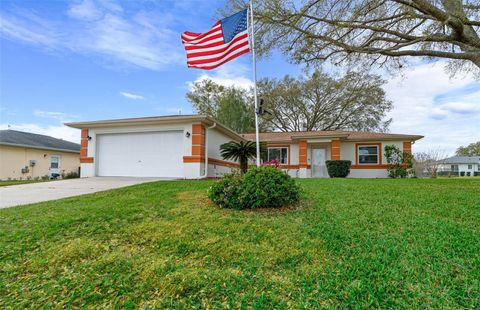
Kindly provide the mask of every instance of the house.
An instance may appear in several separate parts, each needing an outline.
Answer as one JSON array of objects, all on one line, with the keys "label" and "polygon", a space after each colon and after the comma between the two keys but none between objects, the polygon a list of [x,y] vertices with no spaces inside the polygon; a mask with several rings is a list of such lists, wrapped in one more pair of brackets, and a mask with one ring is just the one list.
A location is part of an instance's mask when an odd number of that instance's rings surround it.
[{"label": "house", "polygon": [[480,175],[480,156],[454,156],[449,158],[444,159],[439,167],[439,174],[442,175],[473,176],[477,176]]},{"label": "house", "polygon": [[[220,153],[220,145],[230,141],[243,141],[256,139],[253,134],[238,134],[210,117],[201,115],[178,115],[176,116],[164,116],[67,123],[71,127],[81,129],[81,148],[80,153],[81,177],[109,176],[161,177],[194,179],[208,177],[217,177],[239,167],[238,163],[223,160]],[[344,159],[352,161],[351,177],[377,178],[387,177],[386,162],[383,152],[384,145],[393,144],[410,153],[412,144],[423,136],[340,131],[317,131],[319,132],[262,133],[260,139],[268,144],[268,160],[278,159],[283,169],[293,176],[302,178],[317,177],[327,177],[325,159]]]},{"label": "house", "polygon": [[74,172],[78,173],[80,145],[78,144],[44,135],[36,134],[13,130],[0,130],[0,180],[13,179],[29,179],[45,177],[59,176],[65,173]]}]

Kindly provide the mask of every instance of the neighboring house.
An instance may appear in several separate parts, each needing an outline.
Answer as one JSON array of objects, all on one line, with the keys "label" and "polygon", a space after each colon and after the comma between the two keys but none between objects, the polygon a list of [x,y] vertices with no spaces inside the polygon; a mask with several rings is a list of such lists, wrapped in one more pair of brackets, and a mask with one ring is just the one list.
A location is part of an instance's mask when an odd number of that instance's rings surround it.
[{"label": "neighboring house", "polygon": [[[81,149],[80,153],[81,177],[106,176],[160,177],[193,179],[220,176],[239,166],[236,162],[222,160],[219,145],[231,141],[255,140],[254,134],[240,135],[210,117],[199,115],[186,116],[165,116],[68,123],[67,126],[81,129]],[[265,133],[260,135],[261,141],[267,142],[269,160],[278,159],[283,169],[287,170],[290,175],[301,178],[318,177],[327,177],[325,159],[344,159],[353,161],[350,177],[379,178],[387,177],[386,162],[383,151],[385,145],[394,144],[404,151],[411,152],[412,144],[423,136],[340,131],[319,131],[317,132]]]},{"label": "neighboring house", "polygon": [[480,175],[480,156],[453,156],[442,161],[442,163],[439,167],[439,174],[444,175],[471,176],[476,176]]},{"label": "neighboring house", "polygon": [[29,179],[62,174],[72,172],[78,172],[79,166],[79,159],[80,145],[75,143],[58,139],[48,136],[18,131],[12,130],[0,130],[0,180],[13,179]]}]

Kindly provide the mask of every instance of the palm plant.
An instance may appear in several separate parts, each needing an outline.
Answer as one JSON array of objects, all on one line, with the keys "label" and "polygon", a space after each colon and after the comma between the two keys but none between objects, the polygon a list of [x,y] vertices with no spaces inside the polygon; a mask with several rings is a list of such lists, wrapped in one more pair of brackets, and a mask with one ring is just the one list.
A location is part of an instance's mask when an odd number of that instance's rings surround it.
[{"label": "palm plant", "polygon": [[256,146],[255,142],[251,141],[241,141],[239,142],[232,141],[222,144],[220,147],[222,157],[226,160],[230,160],[239,161],[242,173],[245,173],[248,169],[248,159],[256,159]]}]

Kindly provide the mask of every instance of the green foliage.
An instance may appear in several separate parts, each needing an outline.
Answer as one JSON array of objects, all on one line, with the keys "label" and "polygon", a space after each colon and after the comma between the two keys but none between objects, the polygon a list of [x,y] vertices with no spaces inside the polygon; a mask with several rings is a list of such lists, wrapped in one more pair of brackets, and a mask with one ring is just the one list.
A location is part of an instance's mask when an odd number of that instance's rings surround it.
[{"label": "green foliage", "polygon": [[409,174],[410,171],[413,166],[413,159],[411,154],[406,152],[401,151],[397,146],[393,145],[386,145],[384,148],[384,154],[386,158],[387,164],[388,176],[391,178],[406,178]]},{"label": "green foliage", "polygon": [[477,142],[473,143],[472,143],[465,147],[461,146],[456,150],[456,155],[459,156],[480,156],[480,141]]},{"label": "green foliage", "polygon": [[254,118],[254,107],[250,92],[241,88],[233,86],[226,87],[216,83],[209,79],[205,79],[194,83],[191,91],[186,94],[187,98],[198,113],[210,116],[215,118],[222,124],[239,133],[245,133],[254,131],[255,127]]},{"label": "green foliage", "polygon": [[244,209],[268,208],[281,207],[291,205],[299,201],[300,197],[300,188],[292,178],[284,172],[273,167],[255,167],[248,170],[244,175],[236,174],[229,174],[214,184],[209,191],[209,197],[214,203],[223,208]]},{"label": "green foliage", "polygon": [[[224,159],[229,160],[239,161],[241,170],[244,174],[248,169],[248,159],[256,159],[256,143],[252,141],[242,141],[238,142],[234,141],[229,142],[225,143],[220,146],[221,155]],[[264,152],[265,146],[264,144],[261,144],[261,153]]]},{"label": "green foliage", "polygon": [[62,179],[69,179],[78,178],[80,177],[78,173],[78,172],[71,171],[71,172],[66,173],[62,173]]},{"label": "green foliage", "polygon": [[48,202],[0,210],[0,309],[53,308],[218,309],[306,309],[370,308],[393,309],[478,309],[480,305],[480,258],[478,190],[480,179],[473,178],[372,180],[346,179],[299,179],[306,201],[305,206],[297,210],[282,211],[244,212],[212,207],[205,194],[214,181],[161,181]]},{"label": "green foliage", "polygon": [[326,163],[328,173],[331,178],[343,178],[347,177],[350,172],[351,162],[352,161],[346,160],[327,160]]}]

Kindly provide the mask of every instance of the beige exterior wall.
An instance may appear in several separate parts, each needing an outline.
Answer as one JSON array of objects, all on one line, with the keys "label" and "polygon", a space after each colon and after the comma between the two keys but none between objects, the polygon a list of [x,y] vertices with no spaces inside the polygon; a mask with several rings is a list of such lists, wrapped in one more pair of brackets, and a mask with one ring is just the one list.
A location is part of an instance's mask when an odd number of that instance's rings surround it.
[{"label": "beige exterior wall", "polygon": [[[21,147],[0,145],[0,180],[13,179],[25,179],[41,177],[49,174],[50,160],[50,155],[57,155],[60,157],[59,168],[60,173],[77,172],[80,165],[79,160],[79,153],[73,153],[50,150]],[[36,162],[34,167],[29,167],[30,160],[35,160]],[[28,172],[23,174],[21,170],[27,166],[28,166]]]}]

